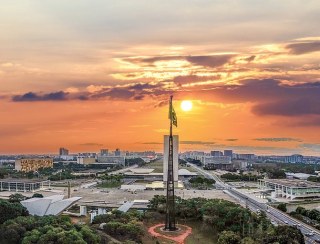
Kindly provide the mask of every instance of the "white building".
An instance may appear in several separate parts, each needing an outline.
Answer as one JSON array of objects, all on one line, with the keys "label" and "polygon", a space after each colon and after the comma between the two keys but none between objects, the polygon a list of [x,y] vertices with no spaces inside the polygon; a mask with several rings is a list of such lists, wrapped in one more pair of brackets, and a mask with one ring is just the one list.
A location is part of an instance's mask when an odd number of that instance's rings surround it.
[{"label": "white building", "polygon": [[313,182],[309,182],[304,180],[300,180],[278,179],[260,179],[259,182],[259,188],[265,190],[272,190],[271,195],[272,198],[284,198],[292,200],[294,199],[301,198],[320,198],[320,184]]},{"label": "white building", "polygon": [[[179,140],[179,136],[177,135],[173,135],[173,169],[174,181],[177,182],[178,180],[178,164]],[[167,181],[168,162],[169,152],[169,135],[164,135],[164,147],[163,166],[163,181]]]},{"label": "white building", "polygon": [[51,196],[42,198],[33,198],[22,201],[21,202],[22,205],[27,208],[28,212],[32,215],[42,216],[47,215],[58,215],[71,206],[76,202],[82,198],[80,197],[74,197],[66,199],[62,199],[65,197],[62,195],[55,195]]}]

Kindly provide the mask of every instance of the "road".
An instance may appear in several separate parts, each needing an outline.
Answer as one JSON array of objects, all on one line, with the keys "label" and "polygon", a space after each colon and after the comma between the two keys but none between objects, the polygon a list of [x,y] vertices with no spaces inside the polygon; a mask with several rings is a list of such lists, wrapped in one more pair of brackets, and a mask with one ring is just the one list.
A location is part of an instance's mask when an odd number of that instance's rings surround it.
[{"label": "road", "polygon": [[129,166],[131,167],[126,167],[122,169],[115,171],[110,172],[111,175],[115,175],[121,173],[123,173],[131,169],[133,169],[138,167],[138,165],[134,164],[136,165]]},{"label": "road", "polygon": [[[272,207],[265,203],[262,203],[258,201],[253,197],[249,195],[243,193],[239,191],[235,188],[224,182],[216,175],[209,172],[191,163],[186,163],[195,169],[207,178],[215,180],[218,187],[225,189],[224,192],[239,201],[239,203],[248,207],[252,212],[264,211],[269,219],[271,220],[273,224],[277,225],[278,224],[285,224],[299,228],[304,235],[305,236],[305,240],[307,244],[316,243],[320,243],[320,232],[316,229],[300,221],[277,209]],[[314,233],[311,237],[308,233]]]}]

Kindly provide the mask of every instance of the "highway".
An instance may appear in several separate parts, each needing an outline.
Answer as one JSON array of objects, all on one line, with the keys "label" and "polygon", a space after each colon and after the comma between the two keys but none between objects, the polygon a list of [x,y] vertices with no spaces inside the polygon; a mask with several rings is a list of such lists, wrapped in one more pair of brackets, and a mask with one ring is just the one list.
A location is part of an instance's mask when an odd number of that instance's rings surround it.
[{"label": "highway", "polygon": [[271,220],[273,224],[277,225],[278,224],[285,224],[299,228],[305,237],[306,244],[316,243],[320,243],[320,232],[316,229],[300,221],[277,209],[272,207],[265,203],[262,203],[258,201],[252,196],[243,193],[239,191],[234,187],[228,184],[223,182],[218,176],[207,171],[191,163],[186,163],[195,169],[207,178],[215,180],[218,187],[225,189],[224,192],[239,201],[239,203],[248,207],[252,212],[264,211],[269,219]]}]

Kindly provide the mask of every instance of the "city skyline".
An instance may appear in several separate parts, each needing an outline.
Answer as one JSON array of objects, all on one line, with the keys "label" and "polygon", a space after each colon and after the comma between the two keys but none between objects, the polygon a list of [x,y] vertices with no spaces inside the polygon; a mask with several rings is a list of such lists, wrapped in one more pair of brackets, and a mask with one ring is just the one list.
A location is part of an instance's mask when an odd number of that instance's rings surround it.
[{"label": "city skyline", "polygon": [[[0,41],[0,136],[0,154],[27,153],[53,153],[62,145],[72,151],[97,151],[101,148],[121,148],[132,151],[156,150],[162,151],[162,136],[169,133],[168,104],[170,94],[174,94],[174,105],[178,119],[178,127],[173,134],[179,134],[181,151],[196,150],[207,151],[229,149],[242,153],[290,155],[295,153],[320,156],[319,128],[320,124],[320,112],[318,101],[320,90],[320,68],[319,64],[320,36],[318,29],[320,1],[306,1],[293,0],[260,2],[254,1],[191,1],[182,5],[180,1],[161,2],[141,0],[121,1],[84,1],[48,1],[38,2],[5,0],[0,11],[0,20],[3,26]],[[193,108],[187,112],[180,109],[180,103],[185,100],[192,100]]]}]

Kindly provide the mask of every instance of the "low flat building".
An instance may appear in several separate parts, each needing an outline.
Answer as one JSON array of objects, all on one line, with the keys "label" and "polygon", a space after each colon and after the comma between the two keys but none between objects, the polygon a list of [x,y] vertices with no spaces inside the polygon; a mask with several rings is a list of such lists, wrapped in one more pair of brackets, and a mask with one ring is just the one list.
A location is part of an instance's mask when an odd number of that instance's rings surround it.
[{"label": "low flat building", "polygon": [[194,172],[190,172],[189,170],[185,169],[179,169],[178,172],[179,179],[182,180],[191,178],[197,176],[198,174]]},{"label": "low flat building", "polygon": [[272,190],[271,195],[272,198],[284,198],[292,200],[294,199],[313,198],[320,198],[320,184],[318,183],[301,180],[289,179],[259,179],[259,188],[265,190]]},{"label": "low flat building", "polygon": [[[146,184],[146,189],[153,190],[162,190],[166,189],[166,183],[162,181],[153,181],[153,182]],[[183,189],[184,187],[183,183],[179,181],[175,182],[175,188],[178,189]]]},{"label": "low flat building", "polygon": [[121,188],[119,189],[132,192],[140,191],[144,191],[146,188],[146,186],[144,185],[136,185],[133,184],[129,185],[121,185]]},{"label": "low flat building", "polygon": [[92,157],[90,157],[78,156],[77,159],[77,163],[80,164],[88,165],[96,163],[96,159]]},{"label": "low flat building", "polygon": [[50,188],[50,181],[29,180],[13,179],[2,179],[0,182],[0,191],[20,192],[34,192],[38,190],[42,190]]},{"label": "low flat building", "polygon": [[201,159],[201,163],[202,163],[204,168],[209,169],[219,169],[228,170],[233,168],[233,166],[231,162],[231,157],[229,156],[203,156]]},{"label": "low flat building", "polygon": [[[148,181],[158,181],[163,180],[163,173],[153,173],[154,169],[140,168],[136,168],[134,169],[130,169],[130,172],[126,172],[124,173],[124,177],[128,179],[142,179]],[[190,172],[189,170],[185,169],[179,169],[178,172],[178,179],[176,180],[182,180],[186,179],[191,178],[198,175],[198,174],[194,172]]]},{"label": "low flat building", "polygon": [[53,166],[53,159],[51,158],[24,158],[26,159],[21,159],[15,160],[15,170],[19,171],[28,172],[32,171],[36,171],[40,168],[52,168]]},{"label": "low flat building", "polygon": [[123,156],[98,156],[97,158],[98,164],[103,164],[112,166],[119,165],[125,166],[125,157]]},{"label": "low flat building", "polygon": [[291,178],[295,179],[306,180],[311,176],[312,176],[311,174],[299,173],[286,173],[287,178]]}]

